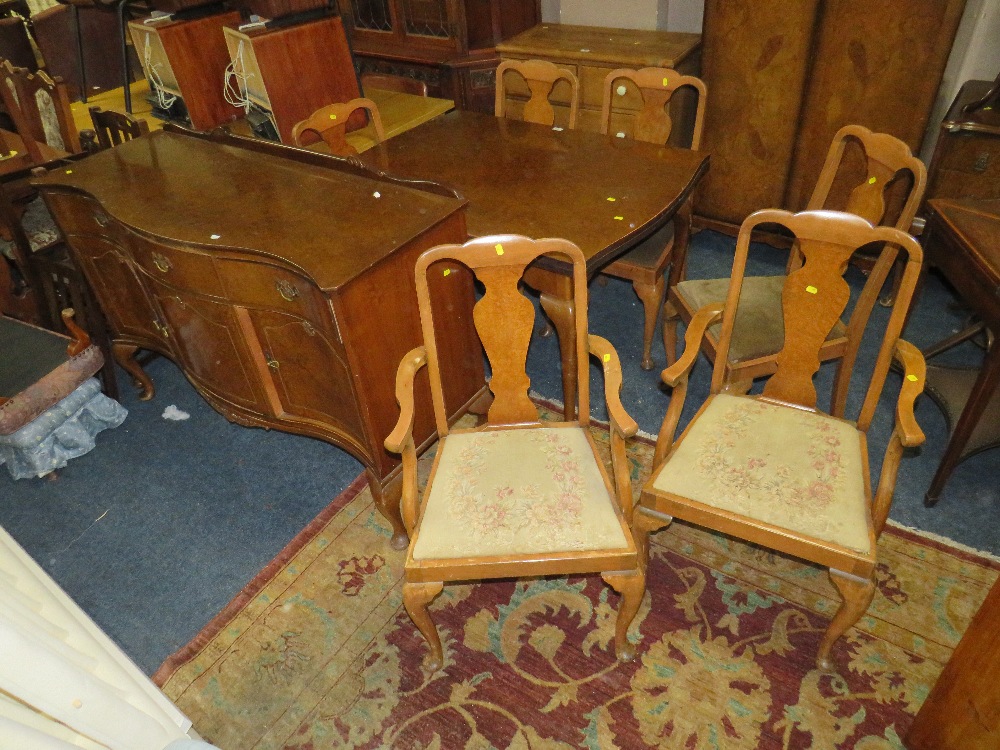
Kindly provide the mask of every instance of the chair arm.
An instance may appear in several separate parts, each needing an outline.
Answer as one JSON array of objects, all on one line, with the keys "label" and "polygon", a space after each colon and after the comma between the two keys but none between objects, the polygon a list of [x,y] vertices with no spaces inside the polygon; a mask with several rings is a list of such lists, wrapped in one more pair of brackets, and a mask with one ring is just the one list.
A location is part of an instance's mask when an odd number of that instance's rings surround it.
[{"label": "chair arm", "polygon": [[415,408],[413,391],[416,372],[426,364],[426,349],[422,346],[413,349],[403,357],[397,371],[395,391],[397,400],[400,406],[400,417],[391,433],[384,441],[384,445],[387,451],[397,454],[401,454],[408,443],[412,444],[412,431],[414,422]]},{"label": "chair arm", "polygon": [[900,435],[901,445],[910,448],[924,444],[925,436],[915,419],[914,408],[915,400],[924,390],[926,374],[926,362],[921,352],[912,344],[899,338],[894,351],[894,358],[902,365],[904,372],[902,385],[897,403],[896,416],[896,428]]},{"label": "chair arm", "polygon": [[591,334],[588,337],[590,354],[598,358],[602,365],[605,382],[605,396],[611,425],[624,437],[632,437],[638,432],[638,426],[634,419],[626,412],[620,400],[620,394],[623,377],[619,358],[615,349],[605,338]]},{"label": "chair arm", "polygon": [[605,380],[605,394],[611,427],[610,434],[610,446],[616,496],[626,522],[631,525],[634,505],[631,481],[631,468],[626,449],[626,439],[635,435],[638,430],[638,425],[626,412],[620,401],[620,392],[622,385],[622,374],[620,362],[616,351],[612,345],[604,338],[592,334],[588,336],[589,352],[601,361]]},{"label": "chair arm", "polygon": [[685,402],[689,375],[701,349],[701,342],[708,327],[721,317],[724,305],[720,302],[702,308],[694,315],[685,333],[685,347],[682,355],[676,362],[661,373],[662,381],[673,389],[670,402],[659,431],[654,451],[653,466],[658,467],[666,457],[672,445]]},{"label": "chair arm", "polygon": [[682,380],[686,378],[697,359],[701,349],[701,342],[707,329],[721,318],[724,307],[723,303],[714,303],[699,309],[692,319],[685,332],[685,345],[682,355],[674,364],[663,371],[661,377],[664,383],[675,388]]}]

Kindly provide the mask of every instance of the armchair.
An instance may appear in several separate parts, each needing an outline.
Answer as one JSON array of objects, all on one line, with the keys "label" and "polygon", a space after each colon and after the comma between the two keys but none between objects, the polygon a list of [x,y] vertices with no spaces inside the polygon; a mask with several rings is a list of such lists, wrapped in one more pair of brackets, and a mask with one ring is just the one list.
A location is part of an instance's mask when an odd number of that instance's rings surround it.
[{"label": "armchair", "polygon": [[[887,134],[875,133],[859,125],[846,125],[836,134],[806,210],[837,208],[862,217],[874,225],[890,223],[906,233],[921,202],[926,184],[926,169],[905,143]],[[726,365],[726,379],[749,386],[752,379],[772,373],[776,365],[776,353],[782,348],[781,305],[780,291],[787,276],[748,276],[744,281],[741,308],[737,313]],[[896,259],[897,251],[892,245],[879,247],[879,254],[847,323],[838,320],[821,348],[820,357],[823,361],[844,357],[849,361],[844,371],[850,372],[860,338],[853,334],[864,328],[881,289]],[[676,356],[676,331],[679,318],[689,323],[696,311],[709,304],[723,301],[730,282],[726,279],[683,280],[670,289],[664,315],[664,333],[668,366]],[[721,344],[718,324],[708,327],[701,349],[714,362]],[[793,243],[785,274],[795,272],[802,262],[802,254]],[[841,407],[846,394],[846,382],[834,389],[834,400]],[[901,203],[897,210],[889,211],[890,203]],[[847,191],[843,205],[836,197]],[[898,287],[901,278],[898,274],[893,286]]]},{"label": "armchair", "polygon": [[[501,235],[476,239],[462,245],[442,245],[422,253],[416,264],[417,296],[425,345],[409,352],[400,363],[395,387],[402,415],[385,443],[386,450],[403,455],[402,519],[410,536],[403,590],[404,607],[431,647],[427,667],[433,672],[444,665],[444,652],[427,607],[447,582],[512,577],[597,573],[621,595],[614,643],[619,659],[631,659],[636,652],[625,636],[641,601],[645,581],[629,527],[632,511],[632,492],[624,441],[638,430],[619,402],[621,367],[614,349],[606,340],[586,333],[586,266],[581,250],[566,240]],[[578,419],[567,422],[543,422],[528,395],[529,383],[525,365],[536,309],[518,288],[526,266],[542,255],[556,255],[572,261],[578,354]],[[440,371],[428,277],[454,276],[458,284],[464,274],[452,274],[461,265],[471,270],[487,290],[473,310],[474,322],[492,369],[490,388],[494,398],[482,428],[452,430],[445,415],[443,382],[447,375]],[[422,367],[428,369],[436,427],[440,438],[431,475],[421,500],[417,500],[417,460],[412,432],[414,420],[413,380]],[[589,432],[589,353],[602,362],[611,424],[613,483],[598,455]]]},{"label": "armchair", "polygon": [[[872,226],[864,219],[847,213],[816,211],[796,214],[775,210],[757,211],[744,222],[739,233],[733,273],[725,303],[709,305],[697,312],[687,330],[685,354],[661,376],[675,390],[657,440],[652,473],[642,490],[632,528],[643,559],[648,559],[648,534],[679,518],[824,566],[844,600],[819,644],[817,663],[821,669],[832,669],[831,646],[867,610],[875,591],[876,543],[886,521],[904,448],[919,446],[924,439],[913,414],[914,401],[923,388],[926,366],[918,349],[899,338],[921,266],[922,250],[914,239],[898,229]],[[889,317],[857,420],[851,421],[818,410],[814,377],[819,369],[822,344],[841,317],[850,292],[842,276],[853,251],[871,242],[892,243],[906,255],[898,302]],[[759,397],[723,392],[724,378],[752,231],[767,223],[777,223],[794,233],[804,264],[784,279],[781,295],[786,336],[776,359],[776,368]],[[893,356],[903,365],[904,377],[878,486],[873,495],[870,486],[867,437]],[[711,394],[677,441],[674,436],[686,395],[687,381],[706,329],[721,320],[719,347],[713,370]],[[847,335],[860,337],[864,330],[850,330]],[[844,359],[836,366],[851,367]]]}]

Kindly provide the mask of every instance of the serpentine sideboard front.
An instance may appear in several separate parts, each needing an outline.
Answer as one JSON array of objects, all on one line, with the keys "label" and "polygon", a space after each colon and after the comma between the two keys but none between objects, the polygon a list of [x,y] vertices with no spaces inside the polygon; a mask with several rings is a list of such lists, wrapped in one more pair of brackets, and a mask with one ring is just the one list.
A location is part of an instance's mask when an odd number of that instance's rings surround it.
[{"label": "serpentine sideboard front", "polygon": [[[396,366],[406,352],[421,343],[413,270],[416,258],[427,247],[466,240],[465,201],[439,185],[394,179],[344,160],[231,137],[196,135],[170,128],[121,145],[35,180],[110,322],[115,358],[143,387],[143,398],[153,397],[153,383],[133,357],[141,347],[171,358],[208,402],[231,421],[319,438],[347,450],[365,464],[377,505],[394,527],[394,546],[406,544],[398,509],[398,461],[381,446],[398,416],[394,385]],[[432,274],[433,292],[451,312],[438,330],[439,348],[450,361],[441,370],[454,374],[446,386],[447,411],[457,419],[485,390],[481,348],[471,323],[474,294],[469,271],[455,267],[450,274]],[[427,445],[436,438],[426,377],[418,383],[417,443]]]}]

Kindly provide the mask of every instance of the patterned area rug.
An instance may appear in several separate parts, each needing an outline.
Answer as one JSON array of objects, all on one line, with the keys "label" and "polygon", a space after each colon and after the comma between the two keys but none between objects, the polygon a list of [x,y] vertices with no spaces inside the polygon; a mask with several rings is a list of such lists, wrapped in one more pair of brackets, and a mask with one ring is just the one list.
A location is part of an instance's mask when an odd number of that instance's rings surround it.
[{"label": "patterned area rug", "polygon": [[[446,668],[430,678],[420,669],[427,647],[401,606],[402,553],[388,547],[389,529],[376,511],[366,485],[359,479],[298,537],[266,570],[186,648],[167,661],[154,677],[205,738],[224,749],[320,750],[330,748],[545,748],[787,748],[899,750],[909,724],[1000,570],[996,562],[889,526],[880,541],[879,589],[869,613],[833,648],[837,675],[813,668],[819,639],[839,601],[823,570],[678,522],[653,536],[648,594],[631,631],[640,651],[633,663],[617,663],[612,647],[617,597],[597,576],[448,585],[431,607],[445,646]],[[637,440],[630,449],[638,485],[653,448]],[[607,433],[595,427],[595,439],[606,447]]]}]

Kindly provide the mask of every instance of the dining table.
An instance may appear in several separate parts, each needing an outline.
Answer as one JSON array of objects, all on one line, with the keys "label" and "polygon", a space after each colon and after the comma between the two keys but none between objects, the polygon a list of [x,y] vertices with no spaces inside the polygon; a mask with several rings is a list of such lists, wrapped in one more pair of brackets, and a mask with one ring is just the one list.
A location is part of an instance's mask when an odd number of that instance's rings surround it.
[{"label": "dining table", "polygon": [[[452,188],[469,201],[466,217],[470,237],[505,234],[568,239],[580,247],[586,259],[589,279],[601,271],[602,267],[673,221],[675,265],[683,266],[691,225],[690,197],[710,166],[707,153],[584,131],[545,126],[464,110],[453,110],[376,145],[357,157],[368,167],[399,177],[432,181]],[[572,420],[576,412],[576,355],[571,265],[556,258],[544,257],[526,271],[524,282],[539,292],[541,305],[559,338],[565,417]]]}]

